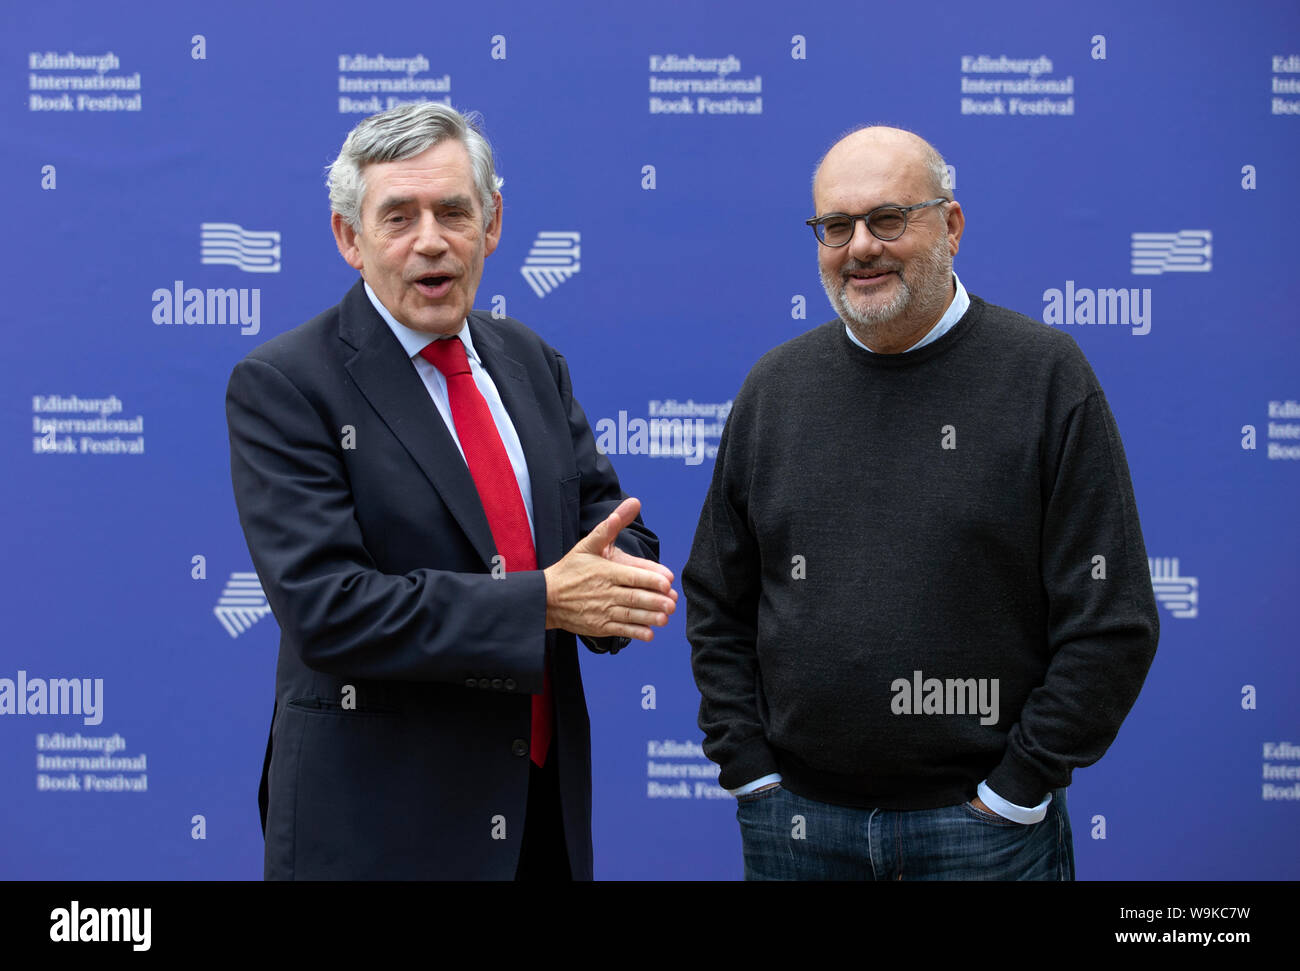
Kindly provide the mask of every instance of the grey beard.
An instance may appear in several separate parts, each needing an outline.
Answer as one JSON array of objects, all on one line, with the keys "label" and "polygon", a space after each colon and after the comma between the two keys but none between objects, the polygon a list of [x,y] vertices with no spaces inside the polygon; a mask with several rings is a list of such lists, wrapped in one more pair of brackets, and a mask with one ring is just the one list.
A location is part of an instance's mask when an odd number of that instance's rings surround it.
[{"label": "grey beard", "polygon": [[848,322],[867,328],[892,321],[905,311],[912,299],[912,290],[899,272],[899,287],[894,297],[886,304],[860,309],[851,304],[847,295],[847,273],[866,269],[864,265],[855,260],[835,276],[822,272],[822,283],[829,300],[841,318]]},{"label": "grey beard", "polygon": [[821,272],[822,285],[832,306],[843,320],[849,324],[859,338],[870,344],[879,333],[897,330],[905,332],[908,326],[915,326],[919,317],[929,318],[931,309],[941,306],[951,284],[951,257],[946,236],[939,238],[934,248],[914,258],[907,270],[909,280],[899,269],[899,290],[886,304],[863,308],[855,307],[847,297],[847,275],[854,271],[870,268],[890,268],[885,264],[865,264],[853,259],[835,275]]}]

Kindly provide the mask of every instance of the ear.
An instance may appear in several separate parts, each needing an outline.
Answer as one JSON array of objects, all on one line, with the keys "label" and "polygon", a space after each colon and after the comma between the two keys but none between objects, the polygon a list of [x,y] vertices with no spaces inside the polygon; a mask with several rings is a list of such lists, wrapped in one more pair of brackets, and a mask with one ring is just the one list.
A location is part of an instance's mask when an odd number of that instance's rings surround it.
[{"label": "ear", "polygon": [[485,256],[492,254],[497,247],[501,238],[502,222],[502,197],[500,192],[493,192],[494,214],[492,219],[485,231]]},{"label": "ear", "polygon": [[947,232],[950,248],[950,254],[954,256],[957,254],[961,237],[964,230],[964,215],[960,203],[954,201],[947,206]]},{"label": "ear", "polygon": [[332,213],[331,220],[331,225],[339,252],[348,264],[359,271],[364,268],[362,256],[357,241],[357,231],[353,229],[339,213]]}]

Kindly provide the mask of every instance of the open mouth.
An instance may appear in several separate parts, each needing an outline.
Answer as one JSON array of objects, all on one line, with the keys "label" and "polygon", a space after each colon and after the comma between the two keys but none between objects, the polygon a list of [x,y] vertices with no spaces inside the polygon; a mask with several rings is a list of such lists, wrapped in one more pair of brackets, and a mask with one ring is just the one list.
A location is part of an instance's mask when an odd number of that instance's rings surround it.
[{"label": "open mouth", "polygon": [[429,297],[436,297],[444,295],[449,289],[454,278],[448,275],[434,274],[419,278],[413,282],[420,292]]}]

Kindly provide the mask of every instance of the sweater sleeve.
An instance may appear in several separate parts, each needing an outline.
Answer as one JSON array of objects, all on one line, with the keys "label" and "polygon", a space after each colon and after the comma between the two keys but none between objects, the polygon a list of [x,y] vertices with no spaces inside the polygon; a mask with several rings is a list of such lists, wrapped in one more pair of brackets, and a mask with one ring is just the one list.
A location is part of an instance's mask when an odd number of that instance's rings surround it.
[{"label": "sweater sleeve", "polygon": [[777,770],[776,760],[767,743],[759,711],[761,684],[756,652],[761,558],[747,509],[751,466],[750,450],[745,446],[746,408],[743,388],[722,435],[710,486],[697,527],[690,556],[681,576],[687,604],[687,637],[692,646],[692,668],[702,697],[698,723],[705,735],[704,752],[721,767],[720,785],[731,790]]},{"label": "sweater sleeve", "polygon": [[1068,413],[1044,448],[1044,504],[1040,560],[1047,606],[1048,666],[1042,683],[1031,692],[1010,732],[1002,762],[988,775],[988,785],[1001,797],[1024,807],[1039,804],[1048,790],[1068,785],[1074,768],[1094,764],[1114,740],[1142,685],[1156,650],[1159,622],[1129,472],[1116,424],[1095,378],[1091,391]]}]

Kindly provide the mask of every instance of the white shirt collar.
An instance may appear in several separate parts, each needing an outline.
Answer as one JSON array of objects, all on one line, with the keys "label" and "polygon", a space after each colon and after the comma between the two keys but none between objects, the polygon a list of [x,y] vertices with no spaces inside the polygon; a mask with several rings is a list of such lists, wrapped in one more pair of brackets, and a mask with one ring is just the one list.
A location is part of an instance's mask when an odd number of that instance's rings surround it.
[{"label": "white shirt collar", "polygon": [[[411,359],[415,358],[427,346],[440,337],[432,337],[426,333],[414,330],[398,322],[378,298],[368,283],[364,283],[365,292],[371,303],[389,327]],[[481,366],[482,363],[475,350],[466,320],[455,336],[459,337],[465,346],[468,358]]]}]

